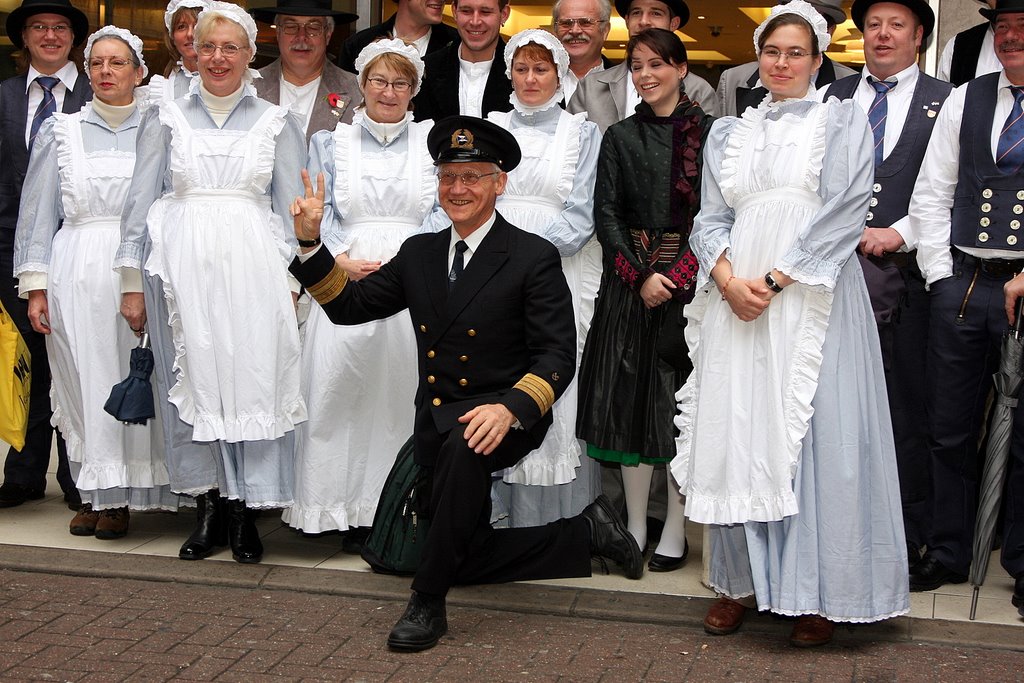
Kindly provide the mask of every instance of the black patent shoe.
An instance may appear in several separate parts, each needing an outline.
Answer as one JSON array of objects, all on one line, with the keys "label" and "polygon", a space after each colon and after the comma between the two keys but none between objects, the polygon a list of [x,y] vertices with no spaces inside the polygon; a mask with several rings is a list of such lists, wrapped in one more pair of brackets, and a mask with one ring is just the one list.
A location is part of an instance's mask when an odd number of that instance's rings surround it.
[{"label": "black patent shoe", "polygon": [[590,526],[591,536],[590,550],[592,556],[611,560],[622,567],[627,578],[640,579],[643,573],[643,566],[641,550],[607,497],[602,494],[581,512],[581,516],[587,520]]},{"label": "black patent shoe", "polygon": [[968,578],[966,574],[960,574],[948,569],[929,552],[914,566],[909,576],[909,587],[911,592],[932,591],[946,584],[958,584],[966,582]]},{"label": "black patent shoe", "polygon": [[447,632],[445,600],[443,597],[429,597],[413,592],[404,614],[396,623],[389,634],[387,641],[389,649],[402,652],[418,652],[432,648]]},{"label": "black patent shoe", "polygon": [[678,557],[674,557],[653,553],[647,565],[648,570],[652,572],[669,572],[681,568],[684,564],[687,558],[689,549],[688,542],[684,540],[684,548],[682,556]]},{"label": "black patent shoe", "polygon": [[1021,616],[1024,616],[1024,574],[1015,578],[1014,591],[1011,600],[1012,605],[1018,608],[1018,611]]},{"label": "black patent shoe", "polygon": [[255,525],[255,511],[246,507],[244,501],[232,500],[228,502],[229,529],[228,535],[233,557],[238,563],[257,563],[261,561],[264,549],[257,529]]},{"label": "black patent shoe", "polygon": [[12,482],[5,482],[0,487],[0,508],[13,507],[21,505],[27,501],[42,499],[45,492],[41,489],[34,489],[22,486]]},{"label": "black patent shoe", "polygon": [[223,499],[220,498],[218,490],[214,489],[196,497],[197,513],[197,527],[179,550],[179,558],[185,560],[200,560],[208,556],[218,547],[222,547],[228,545],[226,511]]}]

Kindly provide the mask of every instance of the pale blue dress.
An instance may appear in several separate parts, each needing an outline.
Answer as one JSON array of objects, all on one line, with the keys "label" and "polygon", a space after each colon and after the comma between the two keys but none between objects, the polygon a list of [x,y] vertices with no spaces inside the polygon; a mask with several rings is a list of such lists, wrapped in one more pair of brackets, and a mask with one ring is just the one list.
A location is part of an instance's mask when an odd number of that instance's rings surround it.
[{"label": "pale blue dress", "polygon": [[[759,609],[787,615],[816,614],[834,621],[868,622],[904,614],[909,610],[908,573],[894,447],[879,345],[863,275],[854,254],[864,227],[872,183],[872,140],[864,113],[852,102],[815,103],[813,89],[805,99],[773,103],[715,122],[705,148],[701,209],[689,241],[701,264],[697,296],[687,310],[687,338],[695,369],[679,394],[677,454],[670,467],[687,500],[686,516],[709,525],[709,581],[717,591],[734,598],[754,594]],[[773,267],[795,279],[754,322],[740,322],[709,280],[709,270],[725,252],[737,277],[758,278]]]}]

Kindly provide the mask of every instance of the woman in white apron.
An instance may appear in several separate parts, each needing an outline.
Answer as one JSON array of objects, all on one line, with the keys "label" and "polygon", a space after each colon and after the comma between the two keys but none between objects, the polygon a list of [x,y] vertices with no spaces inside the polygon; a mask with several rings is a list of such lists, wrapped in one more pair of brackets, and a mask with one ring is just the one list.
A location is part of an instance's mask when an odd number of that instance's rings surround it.
[{"label": "woman in white apron", "polygon": [[198,69],[198,55],[194,46],[194,32],[199,14],[208,6],[208,0],[170,0],[164,14],[164,23],[166,30],[164,42],[170,57],[163,75],[153,75],[149,82],[149,99],[151,104],[171,101],[187,94]]},{"label": "woman in white apron", "polygon": [[[413,433],[417,371],[414,332],[406,310],[388,319],[352,326],[335,326],[314,301],[305,328],[302,363],[302,388],[310,417],[296,432],[295,503],[283,515],[284,522],[309,534],[371,526],[383,484],[400,448]],[[322,239],[351,278],[357,281],[394,256],[405,238],[419,232],[436,201],[436,174],[425,141],[433,122],[413,122],[409,103],[419,89],[424,66],[415,48],[397,40],[381,40],[364,47],[355,62],[365,103],[351,124],[339,124],[335,131],[320,131],[311,139],[309,172],[312,179],[323,172],[326,191]]]},{"label": "woman in white apron", "polygon": [[135,141],[141,116],[134,90],[148,72],[142,58],[143,41],[125,30],[108,25],[90,36],[85,51],[85,60],[95,99],[75,114],[56,114],[43,124],[34,144],[22,201],[33,208],[20,213],[15,249],[15,268],[21,294],[29,299],[29,316],[35,330],[45,335],[53,380],[51,395],[54,423],[67,442],[69,461],[84,504],[71,522],[70,533],[108,539],[123,537],[128,531],[129,510],[177,509],[178,497],[170,493],[157,424],[124,425],[102,409],[113,385],[127,377],[130,352],[137,343],[136,336],[119,314],[120,282],[111,265],[120,240],[120,215],[130,186],[135,160]]},{"label": "woman in white apron", "polygon": [[[253,508],[286,507],[292,503],[293,430],[305,417],[305,405],[299,392],[299,342],[293,303],[298,284],[286,273],[295,240],[284,229],[291,200],[299,193],[304,144],[298,125],[286,111],[256,97],[248,67],[255,49],[256,23],[236,5],[214,1],[200,16],[196,29],[199,75],[187,96],[148,111],[139,134],[139,159],[122,226],[123,240],[114,266],[130,272],[144,266],[147,276],[159,280],[168,318],[150,323],[170,325],[170,344],[157,340],[156,356],[175,373],[167,397],[182,422],[192,427],[192,442],[207,443],[210,448],[172,447],[166,456],[173,490],[197,497],[198,526],[178,555],[183,559],[201,559],[227,540],[237,562],[259,562],[264,550],[254,523]],[[224,539],[222,496],[227,499],[228,539]],[[128,317],[138,323],[146,314],[134,309]]]},{"label": "woman in white apron", "polygon": [[[489,119],[513,133],[523,152],[523,161],[509,176],[505,192],[498,198],[496,210],[514,226],[547,238],[560,251],[564,273],[572,295],[577,324],[578,362],[589,328],[601,275],[601,249],[594,236],[593,198],[600,141],[600,130],[582,114],[570,114],[561,109],[562,81],[568,71],[569,57],[559,40],[546,31],[531,29],[512,36],[505,49],[506,74],[513,83],[512,112],[491,112]],[[578,514],[600,494],[600,466],[586,458],[581,462],[582,449],[576,433],[577,382],[576,378],[553,408],[553,424],[541,446],[503,474],[503,482],[494,486],[498,502],[494,509],[507,511],[509,526],[535,526]]]}]

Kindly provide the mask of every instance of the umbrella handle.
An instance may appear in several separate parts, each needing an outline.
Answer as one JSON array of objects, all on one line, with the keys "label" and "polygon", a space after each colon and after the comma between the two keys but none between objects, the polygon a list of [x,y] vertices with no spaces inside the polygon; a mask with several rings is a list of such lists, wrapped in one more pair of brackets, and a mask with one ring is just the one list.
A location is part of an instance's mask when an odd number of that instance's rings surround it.
[{"label": "umbrella handle", "polygon": [[1022,309],[1024,309],[1024,297],[1018,297],[1015,306],[1015,323],[1013,329],[1015,337],[1020,338],[1023,330],[1024,330],[1024,326],[1021,319],[1022,315]]},{"label": "umbrella handle", "polygon": [[137,348],[141,348],[145,349],[150,347],[150,337],[148,332],[143,331]]}]

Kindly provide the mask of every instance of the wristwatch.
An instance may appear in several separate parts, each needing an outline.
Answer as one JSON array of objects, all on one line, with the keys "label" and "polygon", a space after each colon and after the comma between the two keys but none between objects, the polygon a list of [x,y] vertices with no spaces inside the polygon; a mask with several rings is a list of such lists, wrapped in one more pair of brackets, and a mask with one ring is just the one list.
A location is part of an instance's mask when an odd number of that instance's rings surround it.
[{"label": "wristwatch", "polygon": [[321,244],[321,239],[318,235],[316,238],[309,240],[297,239],[297,242],[300,247],[306,248],[310,248],[315,247]]},{"label": "wristwatch", "polygon": [[779,285],[769,271],[764,276],[764,281],[767,287],[774,292],[779,293],[783,291],[783,287]]}]

